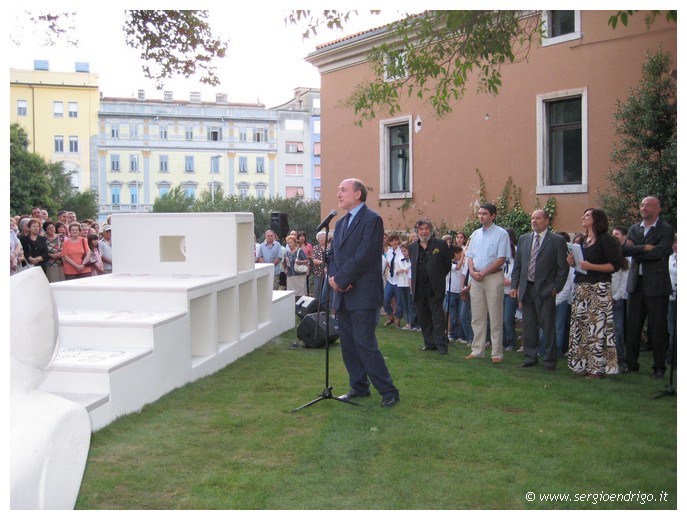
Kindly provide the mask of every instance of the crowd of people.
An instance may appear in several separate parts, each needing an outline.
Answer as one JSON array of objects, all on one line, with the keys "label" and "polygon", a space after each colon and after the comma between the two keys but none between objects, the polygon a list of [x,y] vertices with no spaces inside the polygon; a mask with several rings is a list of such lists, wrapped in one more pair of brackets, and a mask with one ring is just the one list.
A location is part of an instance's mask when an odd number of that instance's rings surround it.
[{"label": "crowd of people", "polygon": [[[604,210],[590,207],[581,216],[581,231],[571,238],[566,232],[552,232],[547,212],[538,209],[531,214],[531,231],[517,238],[515,231],[498,226],[495,205],[483,203],[477,212],[481,226],[469,237],[458,231],[437,238],[431,221],[421,218],[408,236],[386,231],[380,256],[383,326],[422,332],[422,350],[447,355],[449,344],[461,343],[471,348],[466,360],[484,359],[488,348],[492,364],[502,363],[506,352],[519,352],[524,355],[521,367],[530,368],[542,363],[544,370],[555,370],[562,359],[574,373],[595,380],[610,374],[637,372],[640,347],[653,351],[652,377],[662,378],[674,357],[677,270],[677,244],[675,230],[660,218],[660,200],[647,196],[640,205],[641,221],[629,229],[620,225],[611,230]],[[296,299],[305,294],[326,299],[329,293],[326,259],[334,234],[319,233],[315,247],[309,245],[303,232],[293,231],[285,243],[270,253],[270,243],[278,241],[273,231],[266,232],[265,242],[256,245],[256,261],[275,261],[275,286],[296,291]],[[308,266],[308,270],[300,273],[293,268],[300,263]],[[522,324],[522,337],[516,337],[516,320]]]},{"label": "crowd of people", "polygon": [[112,272],[112,234],[109,216],[102,228],[96,220],[88,219],[79,222],[74,211],[59,211],[55,220],[51,219],[47,211],[35,206],[29,215],[18,215],[10,219],[10,275],[14,275],[24,269],[41,268],[50,283],[110,273]]}]

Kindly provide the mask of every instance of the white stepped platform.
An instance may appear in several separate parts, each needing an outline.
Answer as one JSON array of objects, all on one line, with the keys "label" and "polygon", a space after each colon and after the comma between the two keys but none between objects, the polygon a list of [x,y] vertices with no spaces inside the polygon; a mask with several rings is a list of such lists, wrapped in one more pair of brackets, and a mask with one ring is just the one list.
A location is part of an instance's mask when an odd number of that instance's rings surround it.
[{"label": "white stepped platform", "polygon": [[[68,399],[84,407],[90,415],[92,430],[98,430],[123,415],[137,411],[173,389],[215,372],[295,326],[294,294],[289,291],[272,291],[273,265],[252,263],[252,214],[113,215],[113,234],[152,237],[145,250],[137,239],[126,248],[118,241],[113,253],[114,274],[51,284],[51,288],[59,317],[59,350],[41,385],[40,389]],[[219,227],[227,231],[224,241],[234,241],[231,246],[222,245],[221,252],[247,249],[231,261],[219,254],[213,266],[203,254],[200,272],[192,274],[194,251],[188,249],[193,244],[207,249],[208,237],[202,235]],[[128,266],[128,272],[117,271],[117,265]]]}]

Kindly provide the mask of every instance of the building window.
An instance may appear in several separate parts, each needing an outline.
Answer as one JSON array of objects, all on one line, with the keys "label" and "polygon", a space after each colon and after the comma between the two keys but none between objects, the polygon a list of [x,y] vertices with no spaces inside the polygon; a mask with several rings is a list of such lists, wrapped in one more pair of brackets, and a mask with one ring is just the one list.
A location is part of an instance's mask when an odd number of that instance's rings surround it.
[{"label": "building window", "polygon": [[112,138],[116,139],[119,138],[120,132],[119,125],[117,124],[112,124],[110,133]]},{"label": "building window", "polygon": [[18,100],[17,103],[17,116],[27,116],[28,112],[28,104],[26,100]]},{"label": "building window", "polygon": [[314,190],[313,196],[313,200],[317,201],[321,200],[321,191],[319,187],[316,187]]},{"label": "building window", "polygon": [[265,173],[265,158],[263,157],[257,157],[256,160],[256,172],[259,173]]},{"label": "building window", "polygon": [[168,131],[167,126],[160,126],[159,129],[159,139],[162,140],[167,140],[168,138]]},{"label": "building window", "polygon": [[69,139],[69,152],[74,153],[78,153],[79,151],[79,147],[78,136],[70,136]]},{"label": "building window", "polygon": [[60,135],[56,135],[54,139],[54,150],[55,152],[60,153],[64,152],[64,137]]},{"label": "building window", "polygon": [[77,118],[78,116],[78,103],[76,102],[69,102],[68,105],[68,114],[69,118]]},{"label": "building window", "polygon": [[210,173],[215,174],[219,173],[220,165],[220,156],[213,156],[211,157],[210,166]]},{"label": "building window", "polygon": [[568,10],[556,10],[554,11],[544,11],[542,16],[543,20],[543,29],[545,36],[542,42],[543,46],[552,45],[581,38],[580,17],[580,11]]},{"label": "building window", "polygon": [[139,159],[138,155],[130,155],[130,172],[138,172],[139,170]]},{"label": "building window", "polygon": [[188,125],[185,129],[185,140],[190,141],[194,140],[193,139],[193,127],[189,126]]},{"label": "building window", "polygon": [[315,164],[314,167],[314,178],[317,179],[321,179],[321,165],[319,164]]},{"label": "building window", "polygon": [[120,156],[117,154],[112,154],[111,157],[111,171],[116,172],[120,171]]},{"label": "building window", "polygon": [[248,171],[248,161],[247,157],[239,157],[239,172],[242,173],[247,173]]},{"label": "building window", "polygon": [[247,130],[244,128],[240,128],[239,131],[239,141],[244,142],[248,141],[247,140]]},{"label": "building window", "polygon": [[250,185],[247,183],[239,183],[237,186],[239,196],[244,198],[249,196],[249,187]]},{"label": "building window", "polygon": [[321,134],[321,121],[318,119],[313,122],[313,132],[316,136],[317,135]]},{"label": "building window", "polygon": [[194,171],[194,157],[192,156],[185,156],[185,172],[188,173],[193,173]]},{"label": "building window", "polygon": [[385,120],[380,123],[380,149],[381,177],[380,181],[381,189],[380,198],[404,198],[412,195],[412,148],[410,127],[411,123],[411,115],[397,118]]},{"label": "building window", "polygon": [[197,184],[193,183],[187,183],[189,182],[185,183],[182,183],[182,188],[184,191],[187,197],[194,199],[195,199],[197,187]]},{"label": "building window", "polygon": [[170,188],[170,185],[166,183],[158,185],[158,195],[160,198],[162,197],[169,192]]},{"label": "building window", "polygon": [[208,129],[208,140],[211,141],[221,141],[222,139],[222,133],[221,128],[213,127],[215,128],[212,128]]},{"label": "building window", "polygon": [[286,186],[285,190],[285,194],[286,198],[303,198],[304,194],[304,192],[303,187],[297,186]]},{"label": "building window", "polygon": [[318,156],[322,155],[321,154],[321,143],[319,142],[315,142],[313,148],[313,155]]},{"label": "building window", "polygon": [[63,102],[59,101],[55,101],[54,104],[54,108],[53,110],[55,119],[56,118],[63,118],[64,114],[64,109]]},{"label": "building window", "polygon": [[159,159],[159,171],[162,173],[168,173],[168,171],[169,159],[167,155],[161,155]]},{"label": "building window", "polygon": [[129,134],[131,139],[139,139],[138,124],[135,123],[131,123],[129,126]]},{"label": "building window", "polygon": [[129,185],[130,197],[130,204],[134,205],[138,205],[139,201],[139,193],[138,186],[135,184],[131,184],[133,185]]},{"label": "building window", "polygon": [[111,193],[111,204],[114,205],[119,205],[120,203],[121,191],[121,187],[117,185],[113,185],[110,189]]},{"label": "building window", "polygon": [[254,141],[257,142],[267,142],[268,133],[268,129],[260,129],[256,128],[255,130],[254,128]]},{"label": "building window", "polygon": [[304,149],[303,144],[303,142],[286,141],[286,153],[303,153]]},{"label": "building window", "polygon": [[386,56],[384,69],[385,81],[394,81],[405,78],[407,76],[406,57],[405,51],[396,51],[390,53]]},{"label": "building window", "polygon": [[303,174],[303,165],[301,164],[286,164],[286,167],[285,174],[289,176],[302,176]]},{"label": "building window", "polygon": [[586,89],[572,90],[537,96],[537,143],[538,165],[537,193],[579,193],[588,191],[587,153],[587,100]]},{"label": "building window", "polygon": [[265,198],[267,185],[260,183],[256,184],[255,183],[255,188],[256,198]]}]

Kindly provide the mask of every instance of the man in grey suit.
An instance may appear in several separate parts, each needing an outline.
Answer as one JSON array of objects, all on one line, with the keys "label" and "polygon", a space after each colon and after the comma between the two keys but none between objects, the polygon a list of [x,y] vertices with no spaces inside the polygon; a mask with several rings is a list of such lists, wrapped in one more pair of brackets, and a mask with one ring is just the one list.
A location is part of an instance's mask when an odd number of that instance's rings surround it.
[{"label": "man in grey suit", "polygon": [[339,186],[337,195],[339,207],[347,211],[346,215],[337,221],[331,251],[331,258],[329,266],[329,285],[333,289],[332,306],[337,312],[342,357],[349,375],[350,391],[337,399],[346,400],[370,396],[370,382],[382,396],[382,406],[389,407],[396,405],[400,400],[398,390],[394,385],[383,356],[379,349],[375,333],[377,313],[383,302],[382,269],[383,237],[384,231],[382,218],[365,204],[367,193],[365,185],[359,179],[345,179]]},{"label": "man in grey suit", "polygon": [[555,330],[556,294],[562,290],[566,282],[569,270],[567,262],[567,248],[563,237],[547,230],[550,218],[544,210],[534,210],[531,216],[531,224],[533,232],[522,235],[518,241],[511,281],[510,297],[517,298],[522,310],[525,359],[521,366],[526,368],[537,364],[537,351],[539,339],[539,329],[543,330],[545,353],[543,363],[546,370],[555,370],[557,353]]}]

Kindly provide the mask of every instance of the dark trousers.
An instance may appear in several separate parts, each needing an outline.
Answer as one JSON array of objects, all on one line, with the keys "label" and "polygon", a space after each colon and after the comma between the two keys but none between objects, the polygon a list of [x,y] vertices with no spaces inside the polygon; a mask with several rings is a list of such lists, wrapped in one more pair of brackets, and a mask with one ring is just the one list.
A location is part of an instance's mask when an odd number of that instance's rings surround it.
[{"label": "dark trousers", "polygon": [[438,296],[431,295],[425,296],[419,296],[415,301],[418,322],[422,332],[425,346],[430,347],[435,347],[438,351],[446,352],[448,347],[446,335],[446,326],[445,317],[443,309],[443,294]]},{"label": "dark trousers", "polygon": [[627,302],[627,334],[625,346],[626,365],[633,370],[639,370],[638,360],[639,356],[642,331],[646,319],[648,323],[653,356],[653,370],[664,372],[666,367],[665,361],[668,342],[668,336],[667,323],[669,295],[650,297],[645,294],[642,277],[639,277],[634,292],[629,294]]},{"label": "dark trousers", "polygon": [[539,331],[542,330],[542,341],[544,349],[544,365],[548,367],[555,367],[557,360],[557,350],[555,324],[556,305],[554,296],[538,297],[534,295],[534,284],[528,282],[528,287],[522,299],[523,340],[525,355],[525,363],[533,363],[537,361],[537,350],[539,343]]},{"label": "dark trousers", "polygon": [[378,347],[375,331],[378,309],[349,310],[345,304],[345,298],[342,299],[336,314],[339,327],[340,342],[343,360],[349,375],[349,382],[351,389],[362,394],[368,393],[370,381],[383,398],[398,397],[399,393],[394,385],[383,356]]}]

